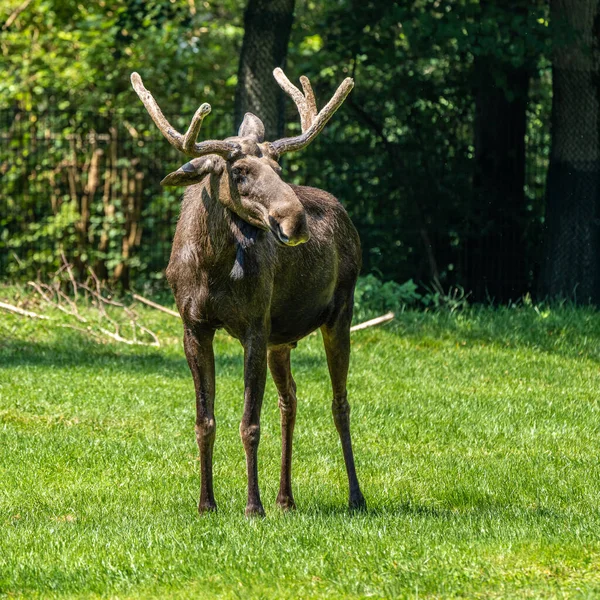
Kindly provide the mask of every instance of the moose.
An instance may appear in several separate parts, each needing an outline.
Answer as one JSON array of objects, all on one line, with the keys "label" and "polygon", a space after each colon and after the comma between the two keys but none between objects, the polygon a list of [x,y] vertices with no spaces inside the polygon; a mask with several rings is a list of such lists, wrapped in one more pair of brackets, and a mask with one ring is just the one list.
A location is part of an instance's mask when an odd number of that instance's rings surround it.
[{"label": "moose", "polygon": [[353,80],[347,77],[319,113],[309,78],[301,77],[302,92],[292,84],[279,67],[273,73],[278,85],[296,102],[301,122],[301,135],[266,142],[263,121],[247,112],[236,136],[220,140],[197,141],[203,119],[212,110],[208,103],[201,104],[184,135],[178,133],[169,123],[137,72],[131,75],[132,85],[159,130],[175,148],[192,159],[160,181],[165,186],[186,186],[166,275],[183,322],[185,355],[196,387],[196,440],[199,448],[201,471],[200,513],[217,510],[213,490],[212,463],[216,424],[214,412],[215,388],[215,364],[213,341],[216,330],[223,328],[241,343],[244,353],[244,404],[240,432],[246,456],[248,491],[246,516],[265,515],[259,492],[257,454],[260,437],[260,417],[268,366],[278,392],[282,435],[281,481],[276,502],[283,510],[295,508],[291,479],[292,439],[296,416],[296,384],[291,372],[290,356],[298,341],[319,328],[322,333],[333,391],[332,414],[341,442],[349,484],[349,507],[362,510],[366,505],[357,480],[350,434],[349,405],[346,390],[350,351],[350,331],[355,283],[362,263],[359,236],[343,206],[331,195],[319,189],[284,183],[278,161],[282,154],[302,149],[314,140],[353,88]]}]

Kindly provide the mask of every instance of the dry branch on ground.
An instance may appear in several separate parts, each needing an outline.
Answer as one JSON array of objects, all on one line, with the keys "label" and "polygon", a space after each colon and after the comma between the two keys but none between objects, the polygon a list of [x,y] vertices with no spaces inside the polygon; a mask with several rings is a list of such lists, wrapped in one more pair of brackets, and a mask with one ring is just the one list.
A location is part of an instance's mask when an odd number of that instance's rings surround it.
[{"label": "dry branch on ground", "polygon": [[[6,302],[0,302],[0,308],[23,317],[46,320],[58,326],[77,330],[99,341],[111,340],[129,345],[160,346],[159,338],[155,333],[141,323],[139,314],[132,308],[115,300],[93,271],[89,268],[89,277],[85,282],[79,283],[74,279],[72,267],[63,256],[63,265],[47,283],[39,280],[27,282],[44,305],[61,312],[70,320],[75,321],[83,326],[72,323],[59,323],[55,317],[25,309]],[[125,329],[129,329],[129,336],[124,333]]]}]

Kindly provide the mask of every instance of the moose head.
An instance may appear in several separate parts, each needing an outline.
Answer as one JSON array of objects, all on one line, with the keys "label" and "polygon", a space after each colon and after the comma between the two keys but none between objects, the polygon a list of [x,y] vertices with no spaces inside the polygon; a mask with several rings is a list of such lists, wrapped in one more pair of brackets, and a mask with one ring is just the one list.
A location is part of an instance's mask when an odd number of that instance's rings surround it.
[{"label": "moose head", "polygon": [[204,102],[196,112],[186,133],[182,135],[169,124],[152,95],[144,86],[140,75],[134,72],[131,77],[133,87],[160,131],[173,146],[192,159],[162,180],[162,186],[188,186],[199,183],[208,177],[211,195],[246,222],[260,229],[272,232],[278,242],[287,246],[293,246],[306,242],[310,237],[304,209],[291,187],[281,179],[281,170],[277,162],[282,154],[304,148],[317,136],[353,88],[353,79],[346,78],[323,109],[318,114],[314,93],[307,77],[301,77],[302,92],[290,82],[281,69],[277,67],[273,74],[280,86],[296,103],[300,116],[302,131],[300,135],[271,142],[264,140],[265,130],[262,121],[251,113],[246,113],[237,135],[223,140],[209,140],[197,142],[203,119],[211,112],[211,106]]}]

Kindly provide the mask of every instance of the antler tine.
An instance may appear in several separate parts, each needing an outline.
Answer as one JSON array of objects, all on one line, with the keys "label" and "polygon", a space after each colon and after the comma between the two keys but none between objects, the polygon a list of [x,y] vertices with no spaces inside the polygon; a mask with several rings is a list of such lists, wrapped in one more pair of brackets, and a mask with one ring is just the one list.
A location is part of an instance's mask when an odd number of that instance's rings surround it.
[{"label": "antler tine", "polygon": [[354,86],[354,80],[348,77],[342,82],[330,100],[318,114],[314,94],[308,78],[301,76],[301,82],[304,94],[290,82],[281,69],[277,68],[273,73],[281,88],[292,97],[296,104],[301,118],[302,134],[296,137],[284,138],[270,143],[271,147],[277,155],[301,149],[307,146],[322,130],[326,124],[344,101]]},{"label": "antler tine", "polygon": [[[316,113],[316,104],[314,107],[314,115],[311,115],[307,105],[307,100],[305,96],[306,92],[306,88],[304,86],[304,82],[302,82],[305,95],[293,84],[289,80],[281,68],[276,68],[273,72],[274,77],[284,92],[288,94],[296,104],[301,120],[301,127],[303,132],[309,128]],[[314,102],[314,94],[312,94],[313,104]],[[312,88],[309,89],[312,93]]]},{"label": "antler tine", "polygon": [[182,147],[182,151],[187,154],[192,154],[199,134],[204,117],[208,115],[211,111],[211,106],[207,103],[203,103],[198,109],[194,115],[187,131],[183,138]]},{"label": "antler tine", "polygon": [[171,144],[179,150],[183,151],[181,135],[177,131],[172,128],[170,124],[164,116],[160,108],[152,95],[144,86],[141,77],[136,71],[131,74],[131,82],[133,87],[146,109],[158,128]]},{"label": "antler tine", "polygon": [[173,128],[163,114],[152,94],[144,87],[142,79],[137,72],[132,72],[131,77],[131,82],[135,91],[143,103],[147,111],[162,134],[176,149],[189,156],[198,157],[208,154],[218,154],[228,159],[242,152],[239,144],[218,140],[208,140],[198,143],[196,142],[203,120],[211,111],[211,106],[207,103],[202,104],[193,116],[191,123],[184,137]]},{"label": "antler tine", "polygon": [[307,113],[309,114],[310,119],[309,126],[311,125],[314,119],[317,115],[317,109],[315,96],[310,81],[307,76],[300,76],[300,81],[303,89],[306,102]]}]

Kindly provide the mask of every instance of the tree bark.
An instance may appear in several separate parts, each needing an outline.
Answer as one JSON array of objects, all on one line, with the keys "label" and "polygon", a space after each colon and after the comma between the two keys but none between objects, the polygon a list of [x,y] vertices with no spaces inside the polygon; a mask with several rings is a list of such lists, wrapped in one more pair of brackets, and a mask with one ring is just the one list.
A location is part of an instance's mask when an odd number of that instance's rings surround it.
[{"label": "tree bark", "polygon": [[236,130],[241,123],[246,112],[252,112],[262,120],[265,126],[267,140],[283,137],[284,129],[284,104],[283,95],[272,74],[274,67],[284,67],[293,19],[295,0],[248,0],[244,20],[245,30],[238,71],[238,80],[235,103],[235,120]]},{"label": "tree bark", "polygon": [[[528,291],[528,279],[525,236],[525,149],[526,115],[530,77],[530,70],[527,64],[516,66],[492,56],[482,55],[475,59],[475,140],[474,203],[471,214],[472,234],[468,243],[467,253],[470,259],[466,266],[467,285],[477,300],[491,299],[501,302],[518,299]],[[513,6],[514,11],[524,10]]]},{"label": "tree bark", "polygon": [[579,302],[600,304],[600,102],[599,93],[600,57],[599,46],[600,4],[598,0],[550,0],[551,16],[556,34],[553,62],[552,147],[547,183],[546,224],[546,243],[541,285],[541,294],[555,298],[570,298]]}]

